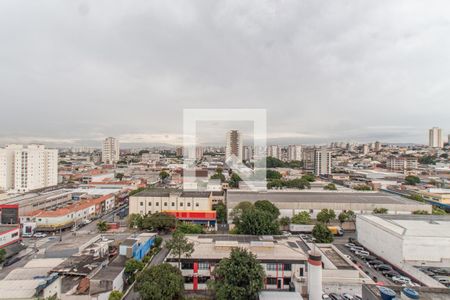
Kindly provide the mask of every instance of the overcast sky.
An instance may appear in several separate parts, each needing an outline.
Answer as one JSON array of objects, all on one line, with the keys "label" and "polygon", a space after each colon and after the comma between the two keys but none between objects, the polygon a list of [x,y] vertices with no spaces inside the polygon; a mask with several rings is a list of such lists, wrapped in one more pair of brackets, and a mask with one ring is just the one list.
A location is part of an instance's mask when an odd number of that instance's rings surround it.
[{"label": "overcast sky", "polygon": [[[370,141],[426,143],[427,129],[433,126],[443,127],[445,135],[450,132],[450,1],[412,1],[338,1],[303,0],[281,1],[210,1],[166,1],[109,1],[35,1],[1,0],[0,8],[0,144],[12,142],[40,142],[59,145],[94,144],[106,136],[117,136],[125,143],[179,143],[183,132],[182,115],[184,108],[267,108],[269,143],[321,143],[339,140],[363,142]],[[220,142],[225,138],[221,132],[216,137]]]}]

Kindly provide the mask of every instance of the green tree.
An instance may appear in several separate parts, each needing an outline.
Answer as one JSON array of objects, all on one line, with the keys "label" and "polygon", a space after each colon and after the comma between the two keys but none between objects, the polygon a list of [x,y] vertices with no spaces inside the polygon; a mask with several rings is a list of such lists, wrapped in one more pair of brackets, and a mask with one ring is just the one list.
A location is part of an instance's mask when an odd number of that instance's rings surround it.
[{"label": "green tree", "polygon": [[301,179],[303,179],[309,182],[314,182],[315,180],[315,179],[314,175],[308,174],[306,174],[302,176]]},{"label": "green tree", "polygon": [[294,188],[301,189],[310,188],[310,182],[302,178],[295,178],[297,179],[287,180],[284,183],[284,185],[290,188]]},{"label": "green tree", "polygon": [[316,220],[317,218],[317,221],[327,224],[329,223],[336,218],[336,215],[333,209],[322,209],[317,215]]},{"label": "green tree", "polygon": [[279,209],[271,202],[267,200],[259,200],[254,203],[254,207],[259,210],[261,210],[267,212],[271,214],[273,219],[277,219],[279,217],[280,213]]},{"label": "green tree", "polygon": [[306,211],[301,211],[293,216],[291,220],[291,223],[294,224],[311,224],[312,222],[310,214]]},{"label": "green tree", "polygon": [[324,224],[318,223],[320,224],[315,225],[312,232],[313,237],[315,238],[317,243],[329,243],[333,242],[333,235],[326,225]]},{"label": "green tree", "polygon": [[119,291],[115,290],[113,290],[110,294],[108,298],[108,300],[121,300],[123,296],[123,293]]},{"label": "green tree", "polygon": [[199,224],[185,223],[179,223],[176,228],[176,232],[179,232],[183,234],[200,234],[204,233],[203,227]]},{"label": "green tree", "polygon": [[337,190],[336,185],[332,183],[328,183],[330,184],[325,185],[323,189],[326,190]]},{"label": "green tree", "polygon": [[123,179],[124,175],[123,173],[116,173],[115,178],[116,178],[120,181]]},{"label": "green tree", "polygon": [[280,174],[278,171],[271,170],[267,170],[266,172],[266,176],[267,180],[280,179],[282,178],[281,172]]},{"label": "green tree", "polygon": [[273,189],[282,188],[284,185],[284,181],[280,179],[272,179],[274,180],[269,180],[267,183],[267,188],[269,189]]},{"label": "green tree", "polygon": [[181,267],[181,258],[184,254],[185,257],[190,257],[190,256],[194,250],[194,245],[193,243],[188,241],[188,240],[184,235],[183,233],[179,232],[174,232],[173,236],[172,234],[172,239],[166,242],[166,248],[170,250],[172,255],[173,255],[178,258],[178,264],[180,269]]},{"label": "green tree", "polygon": [[214,180],[215,179],[217,180],[218,178],[221,182],[222,183],[226,181],[226,180],[225,176],[221,173],[216,173],[209,178]]},{"label": "green tree", "polygon": [[163,170],[164,171],[162,171],[159,173],[159,177],[161,181],[165,181],[166,179],[170,177],[170,174],[167,172]]},{"label": "green tree", "polygon": [[252,203],[247,201],[242,201],[244,202],[241,202],[233,208],[233,209],[230,214],[230,216],[233,220],[233,223],[236,224],[239,220],[240,217],[244,211],[250,209],[254,208],[253,204]]},{"label": "green tree", "polygon": [[419,183],[420,183],[420,178],[416,176],[410,175],[405,177],[405,182],[409,185],[415,185]]},{"label": "green tree", "polygon": [[139,292],[141,299],[150,300],[159,300],[163,299],[172,300],[183,299],[184,285],[184,281],[179,269],[167,263],[152,266],[139,274],[134,287],[135,291]]},{"label": "green tree", "polygon": [[278,220],[274,219],[272,213],[262,210],[253,208],[243,211],[236,225],[236,230],[238,234],[261,235],[276,235],[280,233],[279,228]]},{"label": "green tree", "polygon": [[288,227],[291,223],[291,221],[289,217],[285,216],[279,219],[279,224],[284,228]]},{"label": "green tree", "polygon": [[446,211],[437,207],[433,207],[432,210],[432,214],[435,215],[445,215],[447,214]]},{"label": "green tree", "polygon": [[134,213],[135,214],[130,214],[127,219],[127,221],[129,228],[135,228],[142,229],[143,223],[143,219],[142,215]]},{"label": "green tree", "polygon": [[350,210],[347,211],[348,221],[351,222],[355,222],[356,220],[356,215],[354,211]]},{"label": "green tree", "polygon": [[154,248],[158,248],[162,245],[163,239],[162,237],[158,235],[158,236],[155,237],[155,241],[153,246]]},{"label": "green tree", "polygon": [[241,177],[237,174],[236,173],[232,173],[232,174],[229,181],[229,186],[234,188],[238,188],[239,186],[239,182],[242,181]]},{"label": "green tree", "polygon": [[210,282],[209,286],[215,293],[216,298],[219,300],[234,300],[255,299],[264,286],[264,281],[265,274],[261,264],[257,261],[256,256],[246,249],[236,248],[231,251],[229,258],[223,258],[215,268],[213,272],[215,280]]},{"label": "green tree", "polygon": [[413,200],[421,202],[425,202],[425,201],[421,195],[417,194],[411,194],[413,195],[409,195],[408,198]]},{"label": "green tree", "polygon": [[388,213],[388,209],[384,208],[376,208],[373,210],[373,214],[386,214]]},{"label": "green tree", "polygon": [[0,249],[0,264],[4,262],[6,258],[6,251],[4,249]]},{"label": "green tree", "polygon": [[144,229],[155,230],[161,232],[166,232],[170,230],[171,229],[175,228],[176,222],[176,218],[173,216],[169,214],[162,212],[163,213],[156,212],[156,213],[145,216],[142,223],[143,223],[142,228]]},{"label": "green tree", "polygon": [[108,229],[108,225],[106,221],[102,220],[100,221],[98,221],[97,226],[98,231],[101,232],[106,232]]},{"label": "green tree", "polygon": [[415,210],[417,211],[413,211],[412,214],[421,215],[428,215],[429,213],[425,210]]},{"label": "green tree", "polygon": [[284,165],[286,164],[282,161],[274,157],[268,156],[266,159],[266,168],[278,168],[286,166]]},{"label": "green tree", "polygon": [[145,266],[146,265],[142,262],[135,259],[128,259],[125,264],[124,275],[128,278],[128,282],[134,282],[136,273],[142,270]]},{"label": "green tree", "polygon": [[436,164],[436,158],[435,156],[431,156],[425,155],[427,156],[420,157],[418,161],[421,164],[428,164],[426,165],[434,164],[432,165]]},{"label": "green tree", "polygon": [[349,221],[349,216],[347,212],[343,211],[338,215],[338,219],[342,226],[342,223]]},{"label": "green tree", "polygon": [[371,187],[365,184],[358,184],[356,186],[355,184],[352,188],[355,190],[362,191],[370,191],[371,189]]},{"label": "green tree", "polygon": [[225,204],[221,202],[218,202],[213,208],[216,212],[216,218],[218,223],[221,224],[226,223],[227,221],[227,212]]}]

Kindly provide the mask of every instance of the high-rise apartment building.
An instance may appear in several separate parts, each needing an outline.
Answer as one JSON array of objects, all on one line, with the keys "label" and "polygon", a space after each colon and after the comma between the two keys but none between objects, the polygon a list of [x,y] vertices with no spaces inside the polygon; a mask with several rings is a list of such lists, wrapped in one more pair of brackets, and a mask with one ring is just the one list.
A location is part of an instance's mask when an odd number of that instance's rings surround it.
[{"label": "high-rise apartment building", "polygon": [[376,153],[377,152],[381,151],[382,147],[380,142],[378,141],[376,141],[374,145],[374,149]]},{"label": "high-rise apartment building", "polygon": [[434,128],[429,129],[429,145],[430,147],[439,148],[443,148],[442,129],[437,127],[432,127]]},{"label": "high-rise apartment building", "polygon": [[243,160],[245,161],[249,161],[251,160],[253,155],[252,154],[252,148],[249,146],[243,146]]},{"label": "high-rise apartment building", "polygon": [[317,149],[315,151],[314,168],[314,172],[316,176],[323,175],[331,174],[332,161],[331,157],[331,153],[332,152],[327,149]]},{"label": "high-rise apartment building", "polygon": [[113,164],[119,161],[120,157],[120,153],[119,142],[116,138],[111,137],[107,137],[103,142],[102,151],[102,162],[106,164]]},{"label": "high-rise apartment building", "polygon": [[314,170],[315,166],[315,153],[316,149],[314,148],[307,148],[302,151],[303,168],[306,170],[310,170],[310,171]]},{"label": "high-rise apartment building", "polygon": [[362,153],[363,155],[367,155],[369,152],[369,145],[367,144],[363,144],[362,149]]},{"label": "high-rise apartment building", "polygon": [[22,145],[8,145],[4,148],[0,149],[0,190],[8,191],[11,190],[18,192],[25,192],[36,189],[57,185],[58,181],[58,150],[54,149],[46,149],[44,145],[30,145],[26,147]]},{"label": "high-rise apartment building", "polygon": [[278,158],[276,159],[281,159],[281,148],[277,145],[269,145],[268,148],[267,155],[271,157]]},{"label": "high-rise apartment building", "polygon": [[226,144],[225,159],[226,161],[230,159],[235,159],[239,162],[242,162],[243,148],[242,141],[242,137],[241,133],[237,130],[232,130],[227,133],[226,138]]},{"label": "high-rise apartment building", "polygon": [[288,153],[287,157],[288,161],[301,161],[302,159],[302,147],[299,145],[289,145],[288,148]]}]

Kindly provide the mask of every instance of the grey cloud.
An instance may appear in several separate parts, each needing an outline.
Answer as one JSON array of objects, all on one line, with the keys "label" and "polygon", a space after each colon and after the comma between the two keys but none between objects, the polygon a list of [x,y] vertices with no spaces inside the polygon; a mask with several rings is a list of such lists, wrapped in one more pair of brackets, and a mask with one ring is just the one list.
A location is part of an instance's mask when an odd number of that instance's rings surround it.
[{"label": "grey cloud", "polygon": [[450,100],[450,39],[449,2],[445,1],[294,1],[117,1],[48,1],[32,2],[9,0],[0,2],[0,102],[0,125],[3,141],[35,136],[66,141],[95,141],[104,136],[123,136],[129,142],[136,136],[136,142],[173,134],[172,141],[182,134],[182,109],[190,108],[266,108],[268,113],[268,129],[273,141],[308,143],[338,140],[383,140],[389,142],[426,142],[426,128],[436,125],[450,130]]}]

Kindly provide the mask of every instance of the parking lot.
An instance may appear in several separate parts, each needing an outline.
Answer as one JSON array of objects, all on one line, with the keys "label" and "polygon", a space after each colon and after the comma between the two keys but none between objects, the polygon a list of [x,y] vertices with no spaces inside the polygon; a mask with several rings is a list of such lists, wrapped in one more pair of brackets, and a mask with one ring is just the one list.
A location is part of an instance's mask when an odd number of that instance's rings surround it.
[{"label": "parking lot", "polygon": [[382,258],[375,255],[357,243],[353,238],[349,240],[344,244],[340,243],[335,246],[345,254],[349,256],[351,260],[376,282],[381,285],[390,285],[413,286],[419,286],[419,284],[410,279],[406,274],[397,269]]}]

